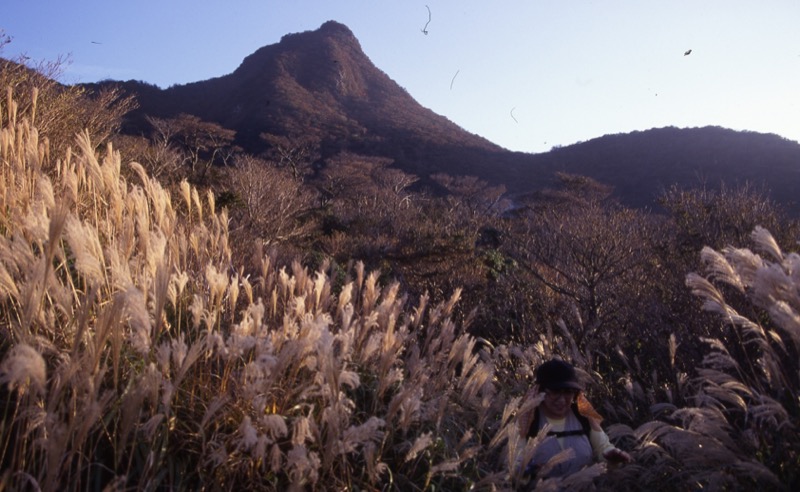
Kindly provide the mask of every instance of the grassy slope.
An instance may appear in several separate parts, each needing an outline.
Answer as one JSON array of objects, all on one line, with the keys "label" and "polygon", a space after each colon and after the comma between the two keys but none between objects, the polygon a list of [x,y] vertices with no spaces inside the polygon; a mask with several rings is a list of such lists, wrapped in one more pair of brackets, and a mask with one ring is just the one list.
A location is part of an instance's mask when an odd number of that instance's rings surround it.
[{"label": "grassy slope", "polygon": [[[212,195],[203,196],[185,181],[176,197],[109,147],[98,154],[86,135],[78,137],[76,155],[55,161],[44,154],[36,130],[9,110],[0,134],[0,208],[0,278],[3,424],[0,431],[1,484],[13,489],[164,488],[344,489],[426,490],[511,489],[520,485],[520,468],[541,441],[520,439],[520,419],[537,401],[524,398],[534,366],[555,353],[580,361],[583,355],[569,352],[568,335],[546,334],[533,346],[480,346],[449,318],[458,295],[439,306],[405,298],[395,285],[378,286],[377,276],[356,267],[342,284],[333,284],[324,267],[312,274],[298,264],[284,269],[258,248],[250,264],[232,264],[225,211],[216,211]],[[798,345],[796,256],[773,252],[768,263],[731,248],[724,257],[706,250],[717,279],[752,287],[747,292],[777,320],[770,333],[725,307],[723,295],[701,277],[692,277],[692,289],[736,324],[741,342],[754,358],[736,358],[742,348],[714,340],[704,365],[694,375],[675,375],[655,382],[696,405],[677,409],[667,401],[654,401],[651,391],[630,385],[630,401],[606,404],[616,421],[608,433],[634,455],[637,463],[596,476],[605,466],[594,467],[561,485],[572,487],[594,481],[600,488],[653,487],[680,490],[699,486],[739,488],[759,484],[775,489],[794,481],[797,461],[797,378],[788,355]],[[650,404],[660,417],[640,425],[624,420],[627,407]],[[614,383],[592,373],[592,388]],[[770,244],[761,231],[760,244]]]}]

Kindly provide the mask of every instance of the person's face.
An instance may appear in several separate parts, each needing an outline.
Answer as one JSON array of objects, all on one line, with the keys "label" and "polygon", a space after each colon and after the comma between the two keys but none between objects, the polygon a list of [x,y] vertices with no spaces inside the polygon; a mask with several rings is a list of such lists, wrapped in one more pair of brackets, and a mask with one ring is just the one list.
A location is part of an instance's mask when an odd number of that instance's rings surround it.
[{"label": "person's face", "polygon": [[542,403],[542,409],[545,415],[549,418],[562,419],[568,415],[572,403],[576,397],[579,391],[572,389],[545,389],[545,397]]}]

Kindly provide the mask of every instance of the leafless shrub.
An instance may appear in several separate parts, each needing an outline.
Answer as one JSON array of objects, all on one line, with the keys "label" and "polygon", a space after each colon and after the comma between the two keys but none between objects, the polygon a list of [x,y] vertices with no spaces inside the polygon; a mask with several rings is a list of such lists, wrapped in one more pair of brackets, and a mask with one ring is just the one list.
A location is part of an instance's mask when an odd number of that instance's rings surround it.
[{"label": "leafless shrub", "polygon": [[228,188],[235,196],[231,209],[236,229],[241,228],[244,233],[251,237],[260,238],[266,243],[283,243],[301,238],[309,234],[315,224],[313,213],[316,203],[315,195],[292,176],[288,170],[274,166],[267,162],[253,157],[243,156],[236,160],[227,172],[229,183]]}]

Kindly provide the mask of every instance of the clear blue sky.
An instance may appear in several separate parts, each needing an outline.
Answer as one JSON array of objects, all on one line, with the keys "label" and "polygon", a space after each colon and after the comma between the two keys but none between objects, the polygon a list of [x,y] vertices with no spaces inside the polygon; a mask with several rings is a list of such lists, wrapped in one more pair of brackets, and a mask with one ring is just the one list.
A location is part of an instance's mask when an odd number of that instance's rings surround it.
[{"label": "clear blue sky", "polygon": [[[374,64],[407,90],[418,102],[469,130],[513,151],[539,152],[604,135],[667,126],[690,127],[711,125],[776,134],[800,141],[800,0],[496,0],[339,0],[130,0],[3,0],[0,10],[0,28],[13,38],[0,55],[10,59],[22,54],[40,62],[68,54],[71,60],[61,80],[66,83],[136,79],[164,87],[230,74],[255,49],[278,42],[283,34],[316,29],[327,20],[337,20],[351,29]],[[422,31],[428,21],[427,5],[432,13],[426,36]]]}]

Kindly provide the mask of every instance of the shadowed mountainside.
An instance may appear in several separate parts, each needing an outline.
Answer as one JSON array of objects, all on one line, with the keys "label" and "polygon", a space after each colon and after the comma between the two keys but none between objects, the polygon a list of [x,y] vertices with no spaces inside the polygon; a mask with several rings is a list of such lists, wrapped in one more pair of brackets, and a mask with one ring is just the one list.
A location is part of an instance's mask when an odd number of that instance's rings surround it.
[{"label": "shadowed mountainside", "polygon": [[417,103],[403,88],[372,64],[349,28],[330,20],[317,30],[285,35],[278,44],[266,46],[249,55],[233,73],[216,78],[163,89],[134,80],[118,84],[136,96],[141,107],[130,117],[125,131],[133,133],[148,133],[144,115],[168,118],[185,112],[237,131],[237,143],[248,152],[259,153],[268,145],[258,136],[264,133],[298,138],[309,135],[319,138],[323,161],[343,150],[391,158],[397,167],[421,177],[424,185],[428,176],[439,171],[454,175],[475,175],[493,184],[504,184],[511,194],[527,193],[550,185],[556,171],[586,175],[611,185],[622,202],[634,206],[654,206],[654,198],[669,184],[717,186],[721,181],[732,184],[748,181],[771,190],[773,198],[798,213],[794,190],[800,182],[800,144],[776,136],[711,127],[689,129],[665,128],[602,137],[537,155],[508,151],[474,134]]},{"label": "shadowed mountainside", "polygon": [[[279,43],[261,48],[247,57],[233,73],[217,78],[163,89],[133,81],[123,82],[123,87],[136,95],[141,107],[132,116],[128,131],[145,130],[142,115],[170,117],[180,113],[192,114],[237,131],[237,142],[248,151],[259,152],[266,145],[258,136],[263,133],[288,136],[313,135],[319,137],[330,154],[343,149],[394,158],[400,167],[424,173],[441,167],[440,161],[458,161],[452,155],[462,148],[467,154],[505,152],[500,147],[479,136],[469,133],[444,117],[418,104],[409,94],[375,66],[363,52],[357,39],[346,26],[329,20],[317,30],[284,36]],[[467,159],[465,166],[469,169],[474,157]],[[447,162],[444,167],[449,168],[456,164]]]},{"label": "shadowed mountainside", "polygon": [[800,144],[776,135],[735,131],[719,127],[709,127],[684,129],[668,127],[626,134],[608,135],[530,157],[534,168],[546,169],[548,173],[562,171],[589,176],[599,181],[613,185],[616,193],[625,204],[638,207],[651,205],[662,190],[675,183],[685,186],[705,186],[716,189],[722,181],[729,185],[751,184],[769,190],[772,198],[785,206],[796,216],[800,211],[796,191],[800,181]]}]

